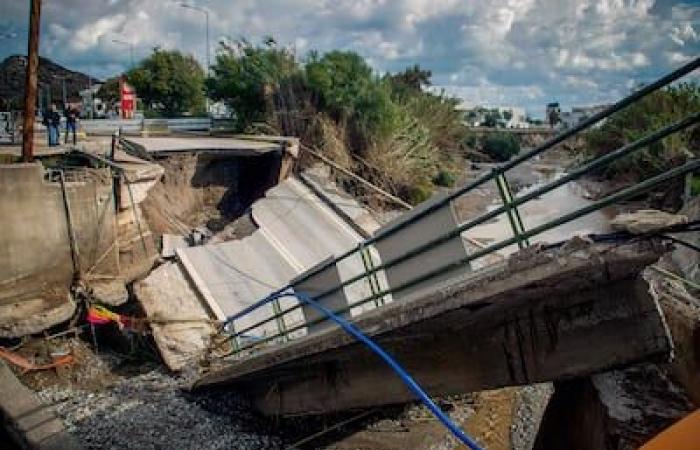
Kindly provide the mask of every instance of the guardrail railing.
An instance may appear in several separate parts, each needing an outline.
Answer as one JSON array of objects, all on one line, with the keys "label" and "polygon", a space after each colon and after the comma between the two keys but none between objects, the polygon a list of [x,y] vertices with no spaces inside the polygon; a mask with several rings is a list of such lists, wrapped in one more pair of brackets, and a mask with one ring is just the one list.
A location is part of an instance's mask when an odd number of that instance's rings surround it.
[{"label": "guardrail railing", "polygon": [[[392,259],[379,264],[367,263],[364,271],[312,296],[318,302],[363,279],[372,285],[372,294],[336,310],[336,314],[348,313],[355,308],[434,279],[440,275],[468,264],[514,244],[522,248],[529,246],[530,239],[550,230],[621,201],[633,198],[673,179],[700,169],[700,160],[694,157],[683,164],[604,197],[585,206],[529,229],[525,227],[519,212],[519,207],[582,176],[593,172],[673,134],[700,123],[700,111],[611,152],[590,160],[560,177],[538,188],[520,195],[514,195],[507,178],[508,171],[530,160],[657,90],[668,85],[700,67],[700,58],[696,58],[682,67],[633,93],[574,127],[554,137],[545,143],[498,166],[403,221],[399,221],[344,253],[329,260],[306,272],[289,284],[273,292],[268,296],[228,318],[227,327],[233,350],[230,354],[241,355],[246,351],[271,342],[285,342],[313,326],[329,319],[322,317],[292,324],[288,320],[304,306],[302,302],[282,309],[280,298],[294,295],[295,287],[332,268],[342,261],[355,255],[361,255],[364,262],[374,245],[434,213],[464,195],[471,192],[490,181],[494,181],[501,200],[500,206],[460,224],[450,231],[436,236],[426,243],[419,245]],[[456,261],[452,261],[397,285],[381,289],[373,278],[379,273],[426,252],[502,214],[506,214],[512,230],[513,236],[472,252]],[[243,318],[248,319],[264,307],[271,313],[262,320],[243,327],[236,326]],[[276,333],[267,336],[267,329],[271,323],[276,324]],[[256,329],[265,331],[255,334]]]}]

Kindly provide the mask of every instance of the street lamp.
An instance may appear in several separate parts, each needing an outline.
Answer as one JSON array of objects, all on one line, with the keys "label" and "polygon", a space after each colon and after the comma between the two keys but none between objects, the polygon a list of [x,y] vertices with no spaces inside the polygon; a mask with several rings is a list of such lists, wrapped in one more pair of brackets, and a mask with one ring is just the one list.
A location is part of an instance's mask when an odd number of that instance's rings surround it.
[{"label": "street lamp", "polygon": [[117,39],[112,39],[112,43],[117,43],[129,46],[130,52],[130,66],[133,70],[134,66],[134,48],[133,43]]},{"label": "street lamp", "polygon": [[206,73],[209,74],[210,60],[210,55],[209,32],[209,15],[208,11],[204,8],[189,4],[184,2],[179,4],[181,7],[194,10],[204,14],[206,19],[206,65],[207,65],[206,69]]}]

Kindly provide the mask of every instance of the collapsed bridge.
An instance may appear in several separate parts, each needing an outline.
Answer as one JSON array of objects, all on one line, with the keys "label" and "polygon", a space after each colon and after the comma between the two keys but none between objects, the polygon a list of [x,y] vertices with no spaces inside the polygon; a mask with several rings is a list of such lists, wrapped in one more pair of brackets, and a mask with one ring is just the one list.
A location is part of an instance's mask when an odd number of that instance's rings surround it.
[{"label": "collapsed bridge", "polygon": [[[331,255],[282,286],[270,286],[260,300],[227,317],[230,354],[218,362],[216,369],[196,383],[196,388],[229,387],[249,394],[262,413],[286,415],[309,414],[409,401],[409,392],[370,352],[303,302],[278,297],[300,293],[344,316],[398,358],[434,396],[578,377],[647,360],[668,358],[672,347],[660,309],[639,276],[643,269],[657,260],[665,249],[657,239],[638,240],[626,235],[589,240],[577,238],[556,246],[534,245],[542,234],[600,209],[640,196],[667,183],[674,183],[700,168],[700,160],[692,157],[680,165],[545,222],[532,224],[520,215],[518,207],[676,133],[689,129],[700,121],[698,112],[582,165],[542,187],[514,196],[507,178],[507,172],[699,67],[699,58],[643,88],[533,150],[520,155],[453,192],[425,204],[390,223],[346,251]],[[501,195],[502,205],[460,224],[454,213],[454,201],[493,181]],[[514,235],[493,244],[471,245],[470,230],[502,214],[506,214]],[[365,267],[356,273],[341,270],[344,260],[361,257]],[[495,263],[487,257],[510,254],[506,260]]]}]

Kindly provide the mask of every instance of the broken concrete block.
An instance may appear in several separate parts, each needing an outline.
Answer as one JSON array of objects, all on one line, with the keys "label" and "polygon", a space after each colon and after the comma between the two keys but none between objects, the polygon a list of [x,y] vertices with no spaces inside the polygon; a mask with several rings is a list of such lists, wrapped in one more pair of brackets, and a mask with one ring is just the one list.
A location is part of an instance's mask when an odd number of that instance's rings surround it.
[{"label": "broken concrete block", "polygon": [[176,250],[183,248],[188,248],[190,244],[185,236],[172,234],[162,234],[162,245],[161,256],[164,258],[171,258],[176,256]]},{"label": "broken concrete block", "polygon": [[664,229],[671,226],[688,223],[688,217],[681,215],[677,215],[657,210],[639,210],[634,212],[619,214],[611,221],[611,225],[614,230],[623,230],[633,234],[642,234]]},{"label": "broken concrete block", "polygon": [[178,263],[169,262],[157,268],[145,279],[134,284],[135,294],[151,323],[154,338],[165,364],[172,370],[179,371],[191,364],[196,363],[205,355],[216,329],[207,310],[200,300],[196,291],[192,289],[185,273]]},{"label": "broken concrete block", "polygon": [[128,292],[123,278],[116,278],[114,279],[97,279],[88,281],[88,284],[94,298],[101,303],[112,306],[120,306],[128,301]]},{"label": "broken concrete block", "polygon": [[19,299],[15,302],[0,305],[0,337],[13,338],[38,333],[50,327],[61,323],[71,318],[75,312],[76,306],[66,289],[53,292],[37,293],[31,296]]}]

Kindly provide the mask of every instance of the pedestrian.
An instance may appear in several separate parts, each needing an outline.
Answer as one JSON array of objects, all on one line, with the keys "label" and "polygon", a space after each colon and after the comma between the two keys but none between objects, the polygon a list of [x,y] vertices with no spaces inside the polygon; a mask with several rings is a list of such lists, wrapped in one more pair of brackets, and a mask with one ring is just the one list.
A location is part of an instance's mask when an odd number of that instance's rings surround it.
[{"label": "pedestrian", "polygon": [[48,146],[54,146],[59,145],[60,137],[60,131],[59,129],[61,116],[58,112],[55,104],[51,104],[49,109],[44,113],[43,124],[47,127],[48,135]]},{"label": "pedestrian", "polygon": [[65,140],[65,144],[68,144],[69,134],[72,130],[73,138],[73,145],[77,145],[76,128],[77,120],[79,116],[79,111],[74,105],[69,103],[65,109],[64,114],[66,121]]}]

